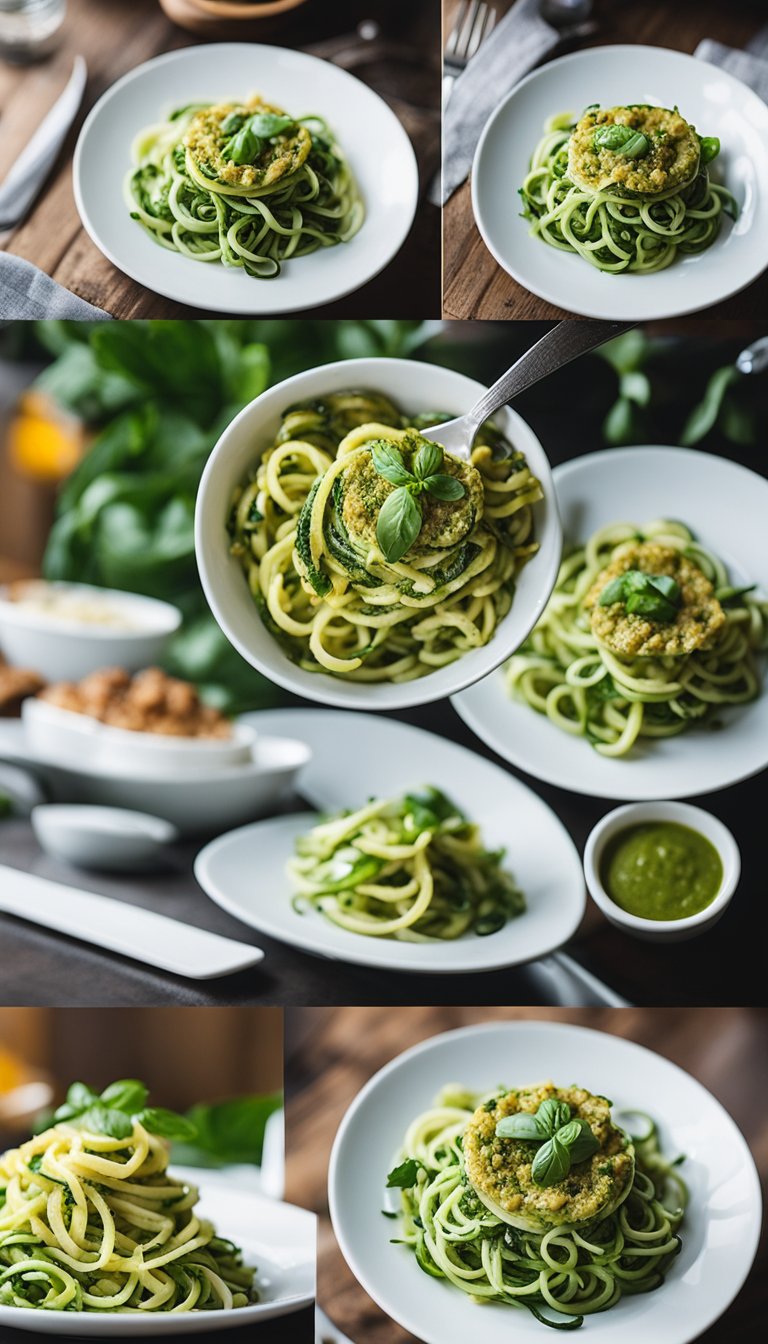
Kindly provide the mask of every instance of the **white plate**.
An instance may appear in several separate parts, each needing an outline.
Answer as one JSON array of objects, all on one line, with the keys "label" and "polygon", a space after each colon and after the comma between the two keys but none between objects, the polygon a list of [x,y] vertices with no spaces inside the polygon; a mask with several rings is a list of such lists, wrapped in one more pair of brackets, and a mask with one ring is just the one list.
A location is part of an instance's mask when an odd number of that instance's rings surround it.
[{"label": "white plate", "polygon": [[761,1221],[760,1183],[750,1151],[738,1128],[715,1098],[689,1075],[664,1058],[625,1039],[587,1029],[550,1022],[490,1023],[436,1036],[397,1057],[370,1080],[348,1110],[334,1142],[329,1171],[330,1212],[339,1245],[355,1276],[378,1305],[426,1344],[461,1344],[478,1337],[486,1344],[540,1344],[547,1329],[528,1314],[500,1304],[477,1305],[450,1284],[424,1274],[406,1247],[389,1245],[398,1225],[383,1217],[386,1176],[409,1122],[430,1105],[443,1085],[459,1082],[481,1092],[500,1083],[523,1085],[546,1078],[579,1084],[610,1097],[618,1110],[640,1107],[658,1120],[665,1152],[687,1155],[681,1171],[692,1196],[681,1234],[684,1244],[663,1286],[653,1293],[623,1299],[613,1311],[587,1317],[579,1336],[603,1344],[687,1344],[723,1313],[740,1290],[755,1256]]},{"label": "white plate", "polygon": [[[331,302],[361,287],[387,265],[402,245],[410,229],[418,199],[418,171],[412,145],[396,116],[377,94],[341,68],[304,53],[284,48],[244,43],[191,46],[153,59],[124,75],[100,99],[87,117],[74,152],[73,177],[75,198],[82,223],[96,246],[126,274],[156,293],[197,308],[250,315],[306,310]],[[123,180],[129,168],[131,143],[138,132],[190,101],[242,98],[254,92],[298,115],[317,113],[326,118],[349,160],[365,201],[366,218],[360,231],[350,242],[287,263],[277,279],[262,281],[218,264],[205,264],[159,247],[131,217],[123,198]]]},{"label": "white plate", "polygon": [[[500,105],[487,123],[478,145],[472,173],[473,208],[480,233],[498,264],[532,293],[571,312],[601,319],[659,319],[695,311],[719,302],[754,281],[768,265],[768,106],[752,91],[727,72],[681,52],[639,45],[593,47],[553,60],[524,79]],[[715,180],[729,186],[741,209],[735,225],[726,217],[716,243],[702,254],[677,259],[669,268],[654,274],[605,274],[577,255],[556,250],[529,234],[529,223],[520,216],[519,189],[546,120],[555,113],[572,112],[577,116],[594,101],[605,107],[639,101],[679,109],[701,135],[720,137],[723,149],[712,167]]]},{"label": "white plate", "polygon": [[264,1322],[310,1306],[315,1294],[316,1244],[316,1219],[309,1211],[241,1189],[235,1176],[192,1168],[172,1168],[175,1174],[200,1186],[199,1211],[213,1222],[219,1234],[241,1246],[247,1263],[257,1266],[257,1283],[262,1299],[258,1304],[231,1311],[204,1311],[180,1314],[160,1313],[142,1316],[114,1313],[103,1316],[89,1312],[56,1312],[0,1307],[0,1326],[56,1335],[107,1338],[212,1333],[245,1326],[257,1327]]},{"label": "white plate", "polygon": [[[626,758],[609,759],[594,751],[584,738],[570,736],[527,705],[509,698],[502,669],[452,699],[455,707],[472,730],[506,760],[538,778],[585,795],[620,800],[672,799],[706,793],[728,786],[763,769],[768,763],[768,693],[748,705],[725,707],[718,717],[726,725],[719,733],[701,726],[674,738],[640,741]],[[680,448],[636,447],[599,451],[558,466],[553,472],[566,542],[583,542],[594,530],[615,521],[645,522],[670,515],[688,524],[700,540],[723,558],[735,583],[755,582],[768,590],[768,554],[765,543],[765,521],[768,516],[768,482],[742,466],[709,454]]]},{"label": "white plate", "polygon": [[247,716],[258,732],[291,731],[312,747],[312,761],[299,777],[298,790],[317,807],[330,811],[356,807],[373,795],[389,797],[426,784],[437,784],[478,823],[489,848],[507,847],[507,863],[527,897],[528,910],[488,938],[470,934],[455,941],[426,945],[358,935],[335,926],[316,911],[299,916],[290,904],[293,890],[284,866],[293,853],[293,841],[314,823],[313,813],[287,816],[244,827],[207,845],[198,856],[194,874],[209,896],[241,922],[306,951],[349,962],[399,971],[446,973],[476,972],[510,966],[546,955],[573,935],[583,914],[585,899],[581,862],[571,839],[553,813],[533,792],[499,768],[455,744],[393,720],[329,710],[285,710]]},{"label": "white plate", "polygon": [[128,774],[106,767],[83,763],[69,764],[50,751],[44,754],[31,747],[23,722],[0,720],[0,759],[28,767],[41,778],[56,802],[101,804],[148,812],[174,824],[183,835],[215,833],[276,809],[291,790],[296,773],[307,761],[307,749],[301,742],[266,737],[254,743],[252,761],[207,773],[170,770],[167,776]]}]

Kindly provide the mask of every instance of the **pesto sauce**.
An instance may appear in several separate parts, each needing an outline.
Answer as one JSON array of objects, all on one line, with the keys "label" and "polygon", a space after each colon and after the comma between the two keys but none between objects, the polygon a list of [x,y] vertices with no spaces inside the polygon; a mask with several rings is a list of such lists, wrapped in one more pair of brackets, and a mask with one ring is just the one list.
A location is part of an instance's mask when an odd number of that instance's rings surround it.
[{"label": "pesto sauce", "polygon": [[685,918],[707,909],[721,888],[723,867],[719,853],[709,840],[698,832],[677,822],[658,821],[638,824],[628,827],[609,840],[605,848],[600,868],[601,881],[610,898],[624,911],[642,918],[663,921]]}]

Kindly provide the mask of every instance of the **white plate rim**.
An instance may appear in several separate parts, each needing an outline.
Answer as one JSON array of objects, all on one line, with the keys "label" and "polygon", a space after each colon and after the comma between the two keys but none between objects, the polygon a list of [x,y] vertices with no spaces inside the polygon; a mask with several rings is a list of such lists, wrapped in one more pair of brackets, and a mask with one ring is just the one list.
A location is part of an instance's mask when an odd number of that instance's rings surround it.
[{"label": "white plate rim", "polygon": [[[726,1311],[741,1290],[754,1264],[762,1227],[762,1187],[753,1154],[739,1127],[717,1097],[691,1074],[666,1056],[626,1037],[579,1024],[547,1019],[512,1019],[476,1023],[429,1036],[397,1055],[372,1075],[349,1104],[339,1125],[331,1151],[328,1174],[328,1199],[331,1224],[340,1250],[354,1277],[381,1309],[418,1338],[423,1338],[423,1321],[413,1319],[409,1313],[393,1311],[391,1303],[382,1300],[370,1275],[360,1264],[356,1245],[344,1233],[340,1194],[342,1157],[347,1135],[359,1111],[373,1093],[396,1073],[401,1065],[452,1039],[469,1039],[487,1034],[524,1034],[527,1030],[596,1042],[606,1037],[618,1042],[637,1058],[650,1059],[684,1078],[704,1095],[730,1129],[732,1137],[741,1154],[752,1185],[756,1216],[753,1220],[752,1233],[743,1262],[743,1272],[734,1279],[733,1291],[726,1302],[705,1320],[695,1324],[695,1334],[680,1336],[676,1344],[690,1344]],[[425,1344],[454,1344],[431,1336]]]},{"label": "white plate rim", "polygon": [[682,51],[645,44],[612,44],[571,52],[547,62],[520,80],[494,110],[483,128],[474,156],[470,177],[472,212],[476,226],[486,247],[500,268],[528,292],[572,315],[608,320],[633,319],[646,321],[661,320],[702,312],[713,305],[740,293],[759,278],[768,268],[768,255],[740,284],[723,286],[708,297],[682,303],[662,303],[654,310],[629,311],[628,306],[580,300],[578,307],[569,307],[561,294],[539,282],[535,283],[498,250],[480,208],[478,181],[483,175],[483,156],[496,122],[505,114],[508,104],[514,100],[523,88],[540,79],[553,69],[592,58],[598,53],[610,53],[617,59],[625,58],[630,60],[640,52],[655,55],[659,52],[694,63],[701,72],[710,70],[765,106],[763,99],[729,71]]},{"label": "white plate rim", "polygon": [[[303,952],[318,953],[318,934],[325,933],[321,954],[334,960],[384,971],[408,974],[476,974],[506,969],[545,957],[565,945],[575,934],[582,920],[586,904],[582,861],[571,835],[553,809],[532,789],[500,766],[461,744],[401,721],[383,720],[383,732],[390,725],[402,728],[413,738],[413,754],[437,743],[455,753],[458,764],[464,757],[472,757],[505,783],[511,795],[526,795],[560,838],[572,872],[573,888],[572,908],[567,919],[563,918],[563,935],[560,940],[518,958],[493,952],[493,938],[454,941],[449,948],[474,948],[479,955],[462,963],[440,961],[436,955],[443,950],[440,946],[426,945],[423,955],[419,956],[419,945],[349,934],[324,921],[307,920],[306,928],[297,928],[295,937],[288,939],[279,922],[245,917],[242,902],[227,893],[211,875],[210,866],[231,844],[281,823],[288,832],[300,819],[308,821],[317,813],[305,812],[263,819],[233,829],[207,843],[196,855],[193,873],[206,895],[233,917],[264,934]],[[359,713],[313,709],[284,709],[263,713],[284,716],[322,714],[328,721],[330,714],[347,720],[364,717]],[[409,955],[408,965],[401,960],[405,947]],[[301,794],[301,778],[296,787]],[[258,722],[258,711],[251,719]],[[516,920],[509,925],[513,933]],[[514,870],[514,855],[509,864]],[[295,730],[301,732],[300,720]]]},{"label": "white plate rim", "polygon": [[[638,789],[628,773],[626,790],[619,792],[613,787],[590,778],[587,790],[578,788],[557,771],[533,762],[529,754],[516,752],[514,740],[495,738],[491,741],[483,717],[476,711],[471,697],[484,683],[503,676],[503,667],[499,667],[473,686],[451,696],[451,703],[462,720],[478,738],[509,764],[544,783],[591,798],[633,802],[698,797],[727,788],[754,777],[768,767],[768,742],[764,759],[739,770],[726,770],[707,779],[698,780],[695,789],[677,783],[670,787],[669,779],[663,792]],[[750,484],[757,482],[762,490],[768,490],[768,481],[756,472],[734,460],[691,448],[654,444],[601,449],[565,461],[552,469],[556,491],[563,481],[579,474],[583,467],[592,468],[605,463],[607,452],[615,459],[618,455],[641,454],[649,450],[673,455],[698,463],[705,459],[713,461],[744,477]],[[631,771],[631,759],[622,763]],[[763,696],[768,696],[768,686],[764,686]],[[768,590],[768,571],[764,585]]]},{"label": "white plate rim", "polygon": [[[374,279],[391,263],[405,242],[412,228],[419,202],[419,169],[413,145],[400,120],[382,97],[373,89],[344,68],[307,52],[261,43],[217,42],[184,47],[153,57],[128,71],[105,90],[90,110],[80,130],[73,155],[72,184],[76,207],[83,227],[94,245],[111,264],[146,291],[194,308],[243,316],[268,316],[312,311],[346,297]],[[225,51],[256,47],[265,52],[301,58],[309,65],[318,63],[333,69],[342,82],[349,81],[362,88],[381,105],[390,121],[393,138],[399,139],[400,151],[408,165],[410,204],[403,214],[401,226],[388,235],[388,247],[364,279],[355,280],[347,287],[330,287],[306,307],[282,301],[276,291],[276,302],[256,303],[258,293],[271,294],[280,278],[253,294],[251,302],[229,310],[207,300],[204,295],[194,293],[194,272],[187,288],[170,283],[149,285],[141,276],[141,266],[128,259],[129,267],[101,237],[91,218],[83,190],[83,160],[88,147],[88,138],[98,118],[103,115],[114,97],[139,79],[146,71],[182,63],[204,48]],[[125,146],[126,173],[129,165],[130,139]],[[252,293],[244,289],[244,297]]]}]

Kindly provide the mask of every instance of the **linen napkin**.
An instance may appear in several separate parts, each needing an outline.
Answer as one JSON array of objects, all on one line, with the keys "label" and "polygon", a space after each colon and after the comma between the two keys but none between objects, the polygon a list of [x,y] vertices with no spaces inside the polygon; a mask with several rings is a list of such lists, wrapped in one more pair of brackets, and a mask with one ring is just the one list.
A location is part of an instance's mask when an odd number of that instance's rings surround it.
[{"label": "linen napkin", "polygon": [[753,54],[753,51],[733,49],[719,42],[709,39],[701,41],[694,52],[695,56],[727,71],[756,92],[768,104],[768,36],[758,44],[758,38],[749,46],[760,51],[760,55]]},{"label": "linen napkin", "polygon": [[73,294],[54,281],[33,264],[12,254],[0,253],[0,321],[23,319],[109,319],[109,314]]},{"label": "linen napkin", "polygon": [[518,0],[496,26],[456,81],[445,113],[442,199],[444,204],[468,175],[481,132],[490,115],[512,88],[557,46],[561,35],[539,14],[539,0]]}]

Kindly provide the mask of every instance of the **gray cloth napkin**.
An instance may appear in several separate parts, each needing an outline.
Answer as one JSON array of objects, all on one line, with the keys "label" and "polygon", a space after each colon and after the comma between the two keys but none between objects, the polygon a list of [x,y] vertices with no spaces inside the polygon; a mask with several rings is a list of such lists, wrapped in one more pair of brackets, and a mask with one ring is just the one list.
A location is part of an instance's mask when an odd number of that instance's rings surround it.
[{"label": "gray cloth napkin", "polygon": [[468,175],[480,135],[491,114],[511,89],[542,60],[560,41],[559,33],[540,17],[538,0],[518,0],[498,24],[456,81],[445,113],[442,197],[444,203]]},{"label": "gray cloth napkin", "polygon": [[0,253],[0,320],[33,319],[108,319],[110,315],[73,294],[58,284],[30,262],[9,253]]},{"label": "gray cloth napkin", "polygon": [[[764,101],[768,103],[768,60],[744,50],[734,49],[708,38],[700,42],[695,51],[695,56],[727,71],[756,92]],[[768,58],[768,45],[759,47]]]}]

